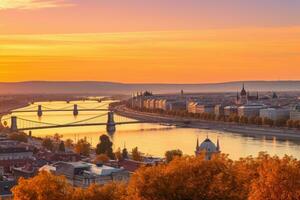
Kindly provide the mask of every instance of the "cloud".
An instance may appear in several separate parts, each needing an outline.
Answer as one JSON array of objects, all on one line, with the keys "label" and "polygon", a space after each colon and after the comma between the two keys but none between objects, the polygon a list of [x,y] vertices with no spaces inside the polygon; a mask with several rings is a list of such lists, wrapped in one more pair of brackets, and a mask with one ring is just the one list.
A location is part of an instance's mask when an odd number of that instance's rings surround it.
[{"label": "cloud", "polygon": [[53,8],[58,7],[73,6],[74,4],[67,0],[0,0],[0,10],[15,9],[34,9]]}]

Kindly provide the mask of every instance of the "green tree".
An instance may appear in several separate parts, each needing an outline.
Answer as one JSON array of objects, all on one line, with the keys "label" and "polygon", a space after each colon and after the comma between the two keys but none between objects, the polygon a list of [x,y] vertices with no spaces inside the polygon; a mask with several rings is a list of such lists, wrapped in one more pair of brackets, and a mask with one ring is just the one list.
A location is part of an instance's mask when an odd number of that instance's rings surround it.
[{"label": "green tree", "polygon": [[165,154],[165,158],[168,163],[172,161],[175,157],[181,157],[183,154],[181,150],[177,149],[178,150],[171,150],[166,152]]},{"label": "green tree", "polygon": [[142,157],[140,152],[138,151],[138,147],[136,147],[132,149],[132,159],[136,161],[142,161]]},{"label": "green tree", "polygon": [[125,147],[122,151],[122,158],[124,159],[128,159],[128,152],[126,148]]},{"label": "green tree", "polygon": [[114,159],[114,155],[112,147],[113,143],[110,140],[108,136],[103,134],[103,135],[100,136],[100,143],[97,145],[96,150],[96,154],[106,154],[109,158]]}]

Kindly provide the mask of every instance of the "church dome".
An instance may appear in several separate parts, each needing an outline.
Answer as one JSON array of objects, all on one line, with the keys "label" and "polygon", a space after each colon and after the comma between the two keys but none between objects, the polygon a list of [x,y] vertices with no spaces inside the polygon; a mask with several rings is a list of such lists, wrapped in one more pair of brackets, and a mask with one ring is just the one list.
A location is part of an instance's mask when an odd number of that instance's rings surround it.
[{"label": "church dome", "polygon": [[204,140],[199,147],[200,152],[201,151],[212,152],[216,152],[218,151],[216,145],[208,138]]}]

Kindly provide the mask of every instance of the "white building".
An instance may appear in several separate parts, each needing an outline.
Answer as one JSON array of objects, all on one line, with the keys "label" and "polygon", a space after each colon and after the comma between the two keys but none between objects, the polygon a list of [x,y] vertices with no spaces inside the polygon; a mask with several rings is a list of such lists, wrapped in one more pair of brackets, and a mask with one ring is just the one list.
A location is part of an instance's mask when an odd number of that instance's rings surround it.
[{"label": "white building", "polygon": [[261,109],[260,111],[260,115],[258,115],[262,118],[266,118],[274,120],[274,121],[283,119],[285,120],[289,119],[290,115],[290,111],[289,109],[279,108],[268,108],[264,109]]},{"label": "white building", "polygon": [[258,116],[260,115],[260,111],[261,109],[265,109],[266,107],[265,105],[261,104],[248,104],[238,107],[238,114],[239,116],[252,117]]},{"label": "white building", "polygon": [[236,115],[238,112],[238,107],[236,106],[228,106],[224,107],[224,115],[227,116]]},{"label": "white building", "polygon": [[68,182],[72,185],[78,187],[87,187],[92,184],[105,184],[112,181],[117,181],[128,182],[129,178],[129,172],[121,168],[114,168],[109,166],[101,165],[96,165],[91,163],[81,162],[57,162],[57,163],[50,165],[43,166],[40,171],[44,170],[57,175],[61,175],[65,176]]},{"label": "white building", "polygon": [[291,110],[290,115],[290,119],[295,121],[300,120],[300,104],[298,105],[297,105]]}]

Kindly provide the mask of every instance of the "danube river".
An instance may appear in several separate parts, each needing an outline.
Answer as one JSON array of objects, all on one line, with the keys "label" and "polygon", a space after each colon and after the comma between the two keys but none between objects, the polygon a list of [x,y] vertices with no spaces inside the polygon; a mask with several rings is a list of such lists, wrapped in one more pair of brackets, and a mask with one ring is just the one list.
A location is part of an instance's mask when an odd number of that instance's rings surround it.
[{"label": "danube river", "polygon": [[[300,160],[300,141],[279,140],[274,137],[273,138],[260,136],[254,137],[249,137],[234,133],[211,130],[207,130],[190,128],[181,128],[173,126],[167,126],[156,124],[128,124],[117,126],[114,134],[109,135],[114,143],[114,149],[126,147],[130,150],[137,146],[139,150],[149,155],[158,156],[163,156],[167,150],[176,149],[181,149],[185,154],[194,155],[197,137],[201,143],[208,136],[214,143],[219,137],[222,152],[228,154],[232,160],[251,155],[256,155],[261,151],[267,151],[269,154],[282,156],[285,154],[292,155]],[[86,137],[89,142],[95,147],[99,140],[99,136],[106,133],[106,126],[83,126],[81,127],[74,127],[36,130],[31,131],[33,136],[42,137],[50,136],[56,133],[63,135],[63,139],[71,139],[75,141],[81,138]],[[61,111],[59,112],[44,112],[42,117],[38,117],[36,112],[32,113],[15,113],[14,115],[20,118],[53,124],[65,124],[77,122],[103,114],[105,114],[105,111],[79,111],[79,115],[74,117],[72,111]],[[20,110],[36,109],[37,105],[41,105],[45,108],[52,109],[58,109],[70,107],[75,104],[80,108],[88,109],[99,108],[107,108],[109,102],[82,101],[80,102],[48,102],[36,103]],[[93,119],[88,123],[99,123],[108,121],[106,116]],[[24,126],[24,122],[18,121],[18,127]],[[2,117],[4,119],[10,117],[10,115]],[[119,115],[114,117],[118,119]]]}]

